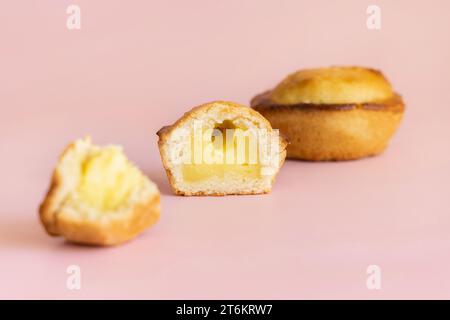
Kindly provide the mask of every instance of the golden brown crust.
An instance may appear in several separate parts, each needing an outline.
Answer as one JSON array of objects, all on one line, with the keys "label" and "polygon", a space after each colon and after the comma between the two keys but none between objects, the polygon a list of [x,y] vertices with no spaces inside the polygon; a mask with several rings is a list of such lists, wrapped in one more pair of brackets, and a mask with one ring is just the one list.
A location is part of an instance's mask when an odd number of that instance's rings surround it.
[{"label": "golden brown crust", "polygon": [[74,216],[61,212],[56,215],[55,224],[59,234],[71,242],[82,244],[106,246],[120,244],[128,241],[134,238],[144,230],[157,222],[160,216],[160,195],[155,195],[149,199],[146,203],[137,204],[130,212],[121,217],[112,217],[106,221],[90,220],[81,220]]},{"label": "golden brown crust", "polygon": [[[49,235],[56,236],[59,234],[55,225],[55,213],[51,209],[57,200],[56,199],[56,194],[62,185],[62,178],[57,166],[54,170],[52,174],[51,181],[49,188],[45,197],[39,208],[39,213],[41,221],[45,229]],[[60,155],[58,159],[58,164],[63,158],[63,157],[75,147],[75,142],[72,142],[66,147]]]},{"label": "golden brown crust", "polygon": [[47,233],[52,236],[58,236],[59,234],[56,227],[55,222],[55,215],[50,208],[54,201],[56,192],[59,187],[59,183],[60,179],[58,176],[57,172],[54,172],[52,177],[50,186],[46,196],[45,197],[39,208],[39,213],[40,219]]},{"label": "golden brown crust", "polygon": [[399,112],[378,111],[357,109],[348,111],[329,111],[313,110],[308,111],[298,110],[268,110],[261,113],[271,121],[273,125],[289,135],[291,142],[288,148],[287,157],[293,159],[299,159],[313,161],[340,160],[350,160],[378,154],[382,152],[401,121],[403,113]]},{"label": "golden brown crust", "polygon": [[[39,212],[41,221],[48,234],[52,236],[62,236],[67,240],[74,243],[103,246],[120,244],[134,238],[144,230],[157,222],[160,216],[160,195],[156,194],[146,202],[137,204],[130,212],[125,215],[101,221],[97,219],[79,219],[81,217],[68,214],[62,211],[53,212],[49,209],[53,204],[54,199],[53,195],[56,191],[59,185],[57,177],[49,189],[48,193],[40,207]],[[55,177],[59,176],[56,173]]]},{"label": "golden brown crust", "polygon": [[185,192],[181,191],[175,192],[177,195],[184,196],[197,196],[201,197],[202,196],[206,196],[221,197],[231,195],[256,195],[267,194],[271,192],[271,190],[263,190],[259,192],[248,192],[244,191],[227,193],[219,192],[207,192],[209,193],[203,192]]},{"label": "golden brown crust", "polygon": [[[329,68],[300,71],[287,77],[278,87],[278,101],[274,99],[274,90],[267,91],[254,97],[251,102],[251,107],[268,119],[273,128],[277,128],[288,137],[290,144],[287,151],[287,158],[315,161],[330,160],[350,160],[378,154],[386,148],[389,140],[395,132],[402,118],[404,111],[404,104],[400,95],[393,93],[388,82],[379,71],[369,69],[350,67],[352,68],[334,68],[328,76]],[[345,101],[345,103],[311,103],[310,100],[319,101]],[[384,99],[362,101],[361,98],[365,96],[370,97],[384,97]],[[292,103],[279,103],[280,96]],[[354,95],[357,102],[350,102]]]}]

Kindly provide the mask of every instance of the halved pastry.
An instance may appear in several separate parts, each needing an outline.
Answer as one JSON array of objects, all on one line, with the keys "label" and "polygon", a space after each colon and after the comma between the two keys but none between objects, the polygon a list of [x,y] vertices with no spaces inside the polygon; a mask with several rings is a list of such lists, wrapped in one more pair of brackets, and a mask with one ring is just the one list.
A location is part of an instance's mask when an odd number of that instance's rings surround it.
[{"label": "halved pastry", "polygon": [[404,104],[401,97],[393,91],[391,86],[381,72],[372,69],[357,67],[331,67],[315,69],[302,70],[290,75],[273,89],[265,92],[253,98],[251,102],[251,106],[269,120],[272,126],[279,128],[281,132],[287,136],[290,142],[287,152],[287,157],[292,158],[316,161],[323,160],[349,160],[378,154],[384,150],[401,121],[404,111]]},{"label": "halved pastry", "polygon": [[47,232],[53,236],[62,236],[71,242],[95,245],[115,245],[130,240],[157,221],[160,214],[160,194],[156,185],[145,176],[127,159],[120,146],[110,145],[103,147],[93,145],[88,137],[71,143],[62,154],[53,173],[50,188],[39,210],[41,220]]},{"label": "halved pastry", "polygon": [[287,142],[271,126],[269,122],[257,112],[250,108],[231,102],[217,101],[199,106],[194,108],[172,125],[163,128],[158,132],[161,157],[171,186],[175,193],[181,195],[207,195],[252,194],[268,193],[271,189],[274,179],[285,159]]}]

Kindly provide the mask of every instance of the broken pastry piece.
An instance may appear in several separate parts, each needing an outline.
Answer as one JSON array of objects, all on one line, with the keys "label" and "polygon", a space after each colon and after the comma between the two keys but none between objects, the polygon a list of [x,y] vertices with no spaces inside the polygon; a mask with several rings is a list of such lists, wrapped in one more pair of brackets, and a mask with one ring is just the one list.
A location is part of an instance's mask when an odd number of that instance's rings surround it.
[{"label": "broken pastry piece", "polygon": [[404,111],[404,104],[400,95],[396,94],[382,73],[376,70],[358,67],[331,67],[304,70],[291,74],[273,89],[265,92],[253,98],[251,102],[251,106],[269,120],[271,124],[287,136],[290,142],[287,152],[288,158],[316,161],[325,160],[347,160],[356,159],[381,153],[386,147],[390,139],[395,132],[402,118]]},{"label": "broken pastry piece", "polygon": [[197,195],[209,195],[218,196],[234,194],[258,194],[270,192],[276,176],[285,159],[287,141],[272,128],[269,122],[257,112],[250,108],[231,102],[217,101],[195,107],[172,125],[163,128],[158,132],[161,157],[171,186],[176,194],[188,196]]},{"label": "broken pastry piece", "polygon": [[130,240],[157,221],[160,214],[160,194],[156,185],[145,176],[127,159],[120,146],[110,145],[103,147],[93,145],[88,137],[71,143],[62,154],[53,174],[51,185],[46,197],[40,207],[40,218],[47,232],[53,236],[62,236],[71,242],[94,245],[116,245]]}]

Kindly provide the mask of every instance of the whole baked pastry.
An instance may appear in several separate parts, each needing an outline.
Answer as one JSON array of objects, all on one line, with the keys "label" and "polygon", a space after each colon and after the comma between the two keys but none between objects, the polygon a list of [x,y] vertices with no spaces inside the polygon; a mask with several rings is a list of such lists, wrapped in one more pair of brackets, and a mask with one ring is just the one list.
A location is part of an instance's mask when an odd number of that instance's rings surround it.
[{"label": "whole baked pastry", "polygon": [[234,194],[255,194],[268,193],[271,189],[276,176],[285,159],[286,153],[286,140],[278,134],[278,130],[273,130],[269,122],[255,110],[235,103],[223,101],[216,101],[198,106],[186,113],[172,125],[164,127],[158,131],[159,140],[158,144],[163,164],[171,186],[176,194],[188,196],[197,195],[207,195],[218,196]]},{"label": "whole baked pastry", "polygon": [[160,215],[160,194],[156,185],[142,174],[140,170],[127,159],[120,146],[110,145],[102,147],[92,144],[91,139],[89,137],[72,142],[63,152],[54,170],[49,190],[39,209],[41,221],[48,233],[53,236],[62,236],[71,242],[93,245],[116,245],[127,241],[135,237],[158,220]]},{"label": "whole baked pastry", "polygon": [[252,99],[251,106],[269,120],[273,127],[279,128],[281,132],[288,137],[290,143],[287,150],[287,157],[312,161],[331,160],[350,160],[378,154],[384,150],[401,121],[404,111],[404,104],[400,95],[394,92],[390,84],[380,71],[361,67],[331,67],[324,68],[301,70],[290,75],[273,89],[258,95]]}]

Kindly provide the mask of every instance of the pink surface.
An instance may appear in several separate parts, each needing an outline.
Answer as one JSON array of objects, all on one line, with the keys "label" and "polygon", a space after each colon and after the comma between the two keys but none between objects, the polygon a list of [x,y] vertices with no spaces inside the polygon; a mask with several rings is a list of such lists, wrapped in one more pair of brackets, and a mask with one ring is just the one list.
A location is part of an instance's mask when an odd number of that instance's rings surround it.
[{"label": "pink surface", "polygon": [[[385,298],[450,298],[450,199],[450,107],[450,46],[448,40],[450,2],[446,1],[173,1],[11,1],[0,4],[0,150],[1,154],[0,217],[0,298]],[[216,99],[224,99],[247,104],[252,96],[272,86],[288,73],[300,68],[335,64],[367,65],[383,70],[406,100],[407,112],[401,127],[387,151],[379,157],[343,163],[314,163],[287,161],[270,195],[214,198],[181,198],[171,194],[157,151],[155,131],[172,122],[190,107]],[[46,235],[37,218],[37,208],[48,186],[50,173],[61,150],[68,142],[89,132],[97,143],[122,143],[127,153],[161,188],[163,210],[160,222],[134,241],[119,247],[103,249],[76,246]],[[373,2],[382,9],[382,28],[378,32],[366,29],[366,7]],[[73,2],[81,7],[82,30],[69,31],[66,27],[66,6]],[[80,265],[82,272],[82,290],[72,291],[66,288],[66,267],[72,264]],[[366,286],[366,267],[373,264],[380,266],[382,273],[382,290],[368,290]]]}]

